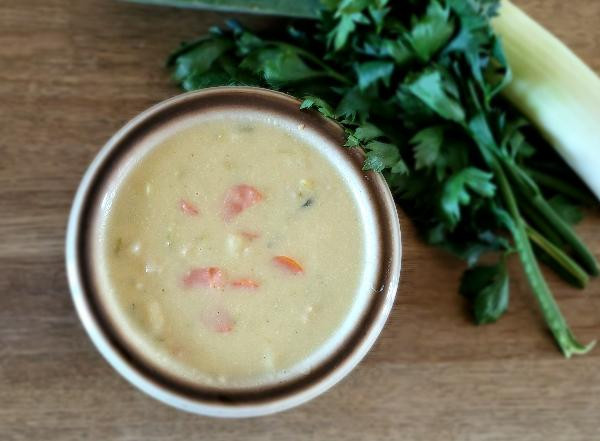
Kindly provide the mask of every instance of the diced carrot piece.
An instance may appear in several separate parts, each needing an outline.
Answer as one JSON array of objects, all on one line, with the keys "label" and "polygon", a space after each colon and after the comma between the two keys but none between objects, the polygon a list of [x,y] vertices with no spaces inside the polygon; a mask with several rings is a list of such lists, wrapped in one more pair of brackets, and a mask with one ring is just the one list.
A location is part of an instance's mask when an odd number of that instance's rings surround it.
[{"label": "diced carrot piece", "polygon": [[246,239],[251,241],[256,239],[260,237],[262,235],[261,234],[257,232],[246,231],[242,231],[238,233]]},{"label": "diced carrot piece", "polygon": [[228,333],[232,331],[233,329],[233,322],[221,318],[221,319],[217,321],[214,327],[214,330],[219,333]]},{"label": "diced carrot piece", "polygon": [[248,185],[242,184],[231,187],[227,192],[225,196],[224,203],[223,217],[226,222],[231,221],[243,211],[248,208],[254,205],[262,200],[262,194],[255,188]]},{"label": "diced carrot piece", "polygon": [[183,285],[188,288],[198,287],[221,288],[225,286],[225,278],[223,272],[218,267],[207,267],[205,268],[195,268],[189,271],[183,278]]},{"label": "diced carrot piece", "polygon": [[277,256],[273,258],[273,262],[278,266],[294,274],[300,274],[304,272],[303,267],[294,259],[290,257],[286,256]]},{"label": "diced carrot piece", "polygon": [[228,333],[232,331],[234,327],[235,323],[234,319],[228,311],[223,308],[218,308],[214,309],[210,309],[204,312],[202,316],[202,323],[208,328],[218,333]]},{"label": "diced carrot piece", "polygon": [[180,208],[182,212],[188,215],[195,216],[199,214],[199,211],[195,205],[181,198],[180,203]]},{"label": "diced carrot piece", "polygon": [[252,279],[245,278],[243,279],[238,279],[231,282],[230,281],[230,285],[236,288],[255,289],[259,288],[260,286],[259,282],[256,281]]}]

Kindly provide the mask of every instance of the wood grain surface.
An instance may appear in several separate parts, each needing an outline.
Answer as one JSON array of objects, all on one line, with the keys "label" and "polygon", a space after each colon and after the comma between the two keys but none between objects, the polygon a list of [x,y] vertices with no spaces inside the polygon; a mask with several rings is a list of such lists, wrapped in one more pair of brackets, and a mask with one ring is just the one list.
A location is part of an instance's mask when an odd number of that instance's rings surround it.
[{"label": "wood grain surface", "polygon": [[[70,203],[85,168],[108,137],[130,118],[154,103],[177,93],[162,65],[166,54],[181,40],[203,33],[210,24],[223,22],[223,15],[98,0],[0,0],[0,440],[266,440],[451,440],[588,441],[600,439],[600,347],[587,356],[567,361],[562,358],[544,327],[534,301],[516,265],[509,313],[497,324],[480,328],[472,326],[456,287],[463,264],[420,243],[410,222],[402,216],[404,259],[400,293],[391,318],[374,350],[346,380],[323,396],[295,410],[261,419],[226,421],[205,418],[176,411],[150,399],[121,379],[96,352],[79,323],[69,297],[63,262],[64,232]],[[600,71],[600,1],[522,0],[517,2],[576,50],[596,71]],[[584,293],[569,288],[551,275],[551,285],[575,331],[584,341],[600,337],[600,281],[595,280]],[[585,241],[600,255],[600,215],[594,214],[578,228]],[[244,20],[254,27],[270,26],[278,20],[250,17]]]}]

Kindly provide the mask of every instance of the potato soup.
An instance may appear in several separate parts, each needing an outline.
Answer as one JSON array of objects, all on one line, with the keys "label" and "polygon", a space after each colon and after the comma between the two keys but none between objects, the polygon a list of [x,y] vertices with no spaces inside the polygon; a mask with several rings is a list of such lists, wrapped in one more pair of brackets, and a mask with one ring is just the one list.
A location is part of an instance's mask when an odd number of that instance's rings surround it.
[{"label": "potato soup", "polygon": [[110,315],[139,351],[160,368],[197,383],[215,386],[255,385],[311,369],[308,361],[324,351],[352,314],[360,314],[359,292],[373,292],[364,270],[369,248],[365,241],[365,221],[351,183],[335,165],[335,160],[321,153],[302,127],[248,113],[214,114],[165,135],[140,157],[130,160],[103,201],[101,237],[102,275]]}]

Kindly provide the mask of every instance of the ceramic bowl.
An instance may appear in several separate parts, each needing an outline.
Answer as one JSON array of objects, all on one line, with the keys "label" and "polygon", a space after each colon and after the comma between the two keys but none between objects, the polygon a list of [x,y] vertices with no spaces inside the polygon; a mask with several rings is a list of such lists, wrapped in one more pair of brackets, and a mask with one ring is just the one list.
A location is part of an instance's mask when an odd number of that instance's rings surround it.
[{"label": "ceramic bowl", "polygon": [[[216,417],[244,417],[265,415],[291,408],[322,394],[346,376],[364,358],[383,328],[394,302],[399,283],[401,256],[401,241],[399,221],[392,196],[381,174],[362,171],[363,154],[360,150],[343,147],[343,130],[334,122],[313,111],[300,110],[298,100],[285,94],[258,88],[222,87],[179,95],[156,105],[137,116],[116,133],[100,151],[83,177],[73,203],[68,225],[66,243],[66,266],[73,302],[84,327],[95,346],[112,367],[140,390],[165,403],[186,411]],[[352,326],[336,333],[329,348],[306,372],[275,383],[243,388],[217,387],[193,383],[155,366],[112,319],[104,303],[98,276],[98,260],[93,252],[98,236],[97,225],[110,184],[119,175],[132,155],[142,156],[164,134],[208,112],[258,112],[260,117],[278,119],[289,123],[318,140],[314,145],[338,168],[346,180],[351,183],[368,232],[367,243],[370,250],[369,267],[373,272],[373,283],[367,292],[358,294],[364,299]]]}]

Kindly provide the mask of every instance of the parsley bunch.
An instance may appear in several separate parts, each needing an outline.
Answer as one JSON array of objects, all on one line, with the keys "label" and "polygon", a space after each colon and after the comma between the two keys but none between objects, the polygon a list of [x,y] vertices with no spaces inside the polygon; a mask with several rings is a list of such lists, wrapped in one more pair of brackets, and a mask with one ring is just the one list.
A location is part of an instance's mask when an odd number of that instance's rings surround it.
[{"label": "parsley bunch", "polygon": [[[340,123],[345,130],[348,148],[362,147],[366,154],[364,169],[382,172],[401,207],[409,214],[428,243],[442,247],[467,261],[468,267],[461,280],[460,292],[469,299],[477,324],[494,322],[506,311],[509,301],[509,276],[506,264],[507,255],[517,253],[550,330],[566,357],[587,352],[593,346],[580,344],[570,330],[540,270],[537,259],[544,261],[567,281],[582,288],[599,270],[595,259],[569,226],[582,217],[578,207],[595,201],[573,173],[518,113],[497,95],[512,78],[501,44],[489,23],[498,9],[499,0],[408,0],[393,3],[386,0],[324,0],[319,23],[300,23],[281,35],[257,35],[230,21],[227,29],[213,28],[208,36],[182,46],[167,60],[176,81],[186,90],[222,85],[250,85],[282,90],[304,99],[301,108],[312,108]],[[478,264],[483,253],[492,254],[493,264]]]}]

